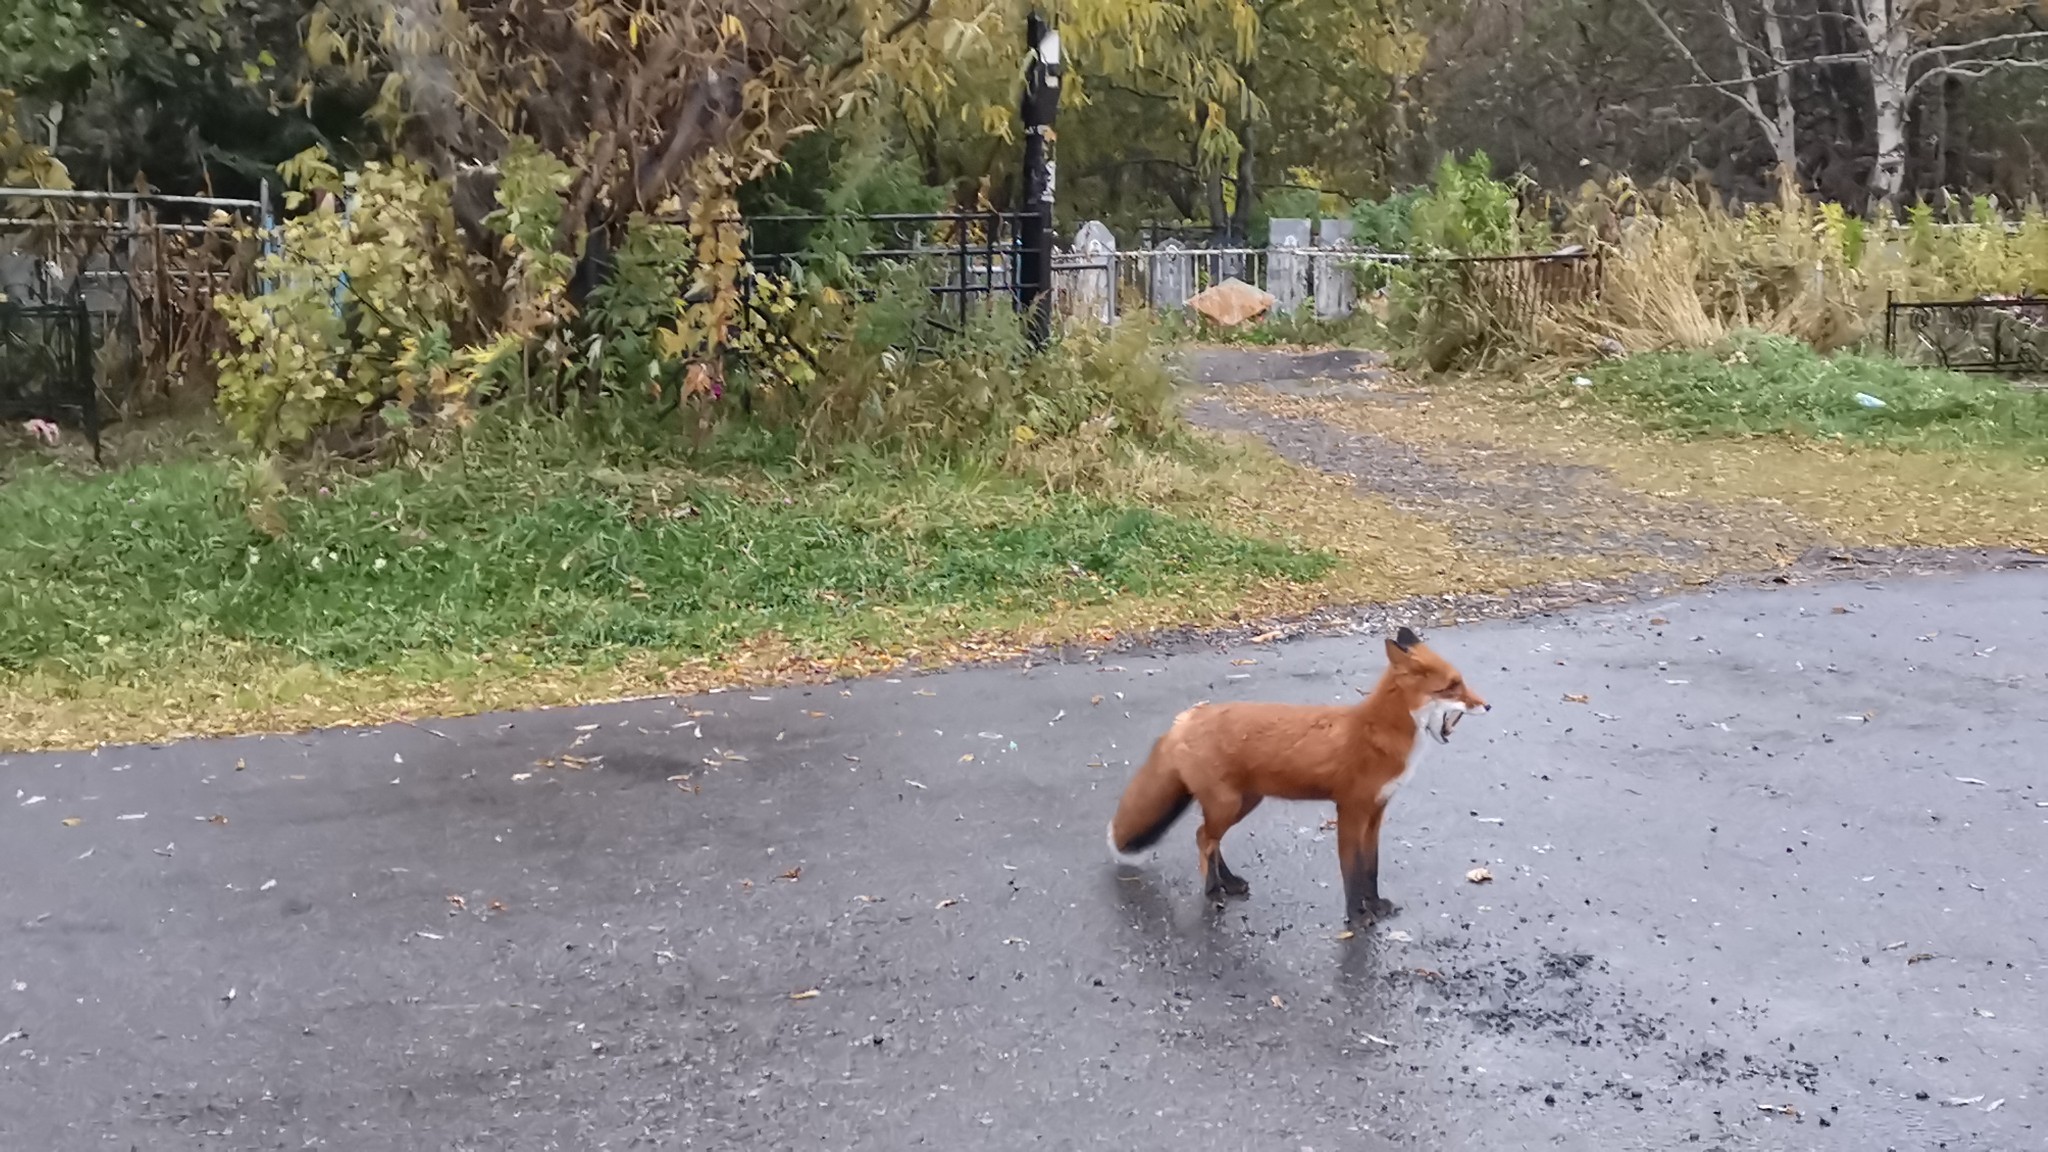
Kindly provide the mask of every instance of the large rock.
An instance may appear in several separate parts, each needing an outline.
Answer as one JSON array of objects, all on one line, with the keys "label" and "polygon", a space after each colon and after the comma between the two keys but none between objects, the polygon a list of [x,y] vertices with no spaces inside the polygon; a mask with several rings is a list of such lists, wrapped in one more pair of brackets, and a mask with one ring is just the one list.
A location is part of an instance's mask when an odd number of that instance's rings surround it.
[{"label": "large rock", "polygon": [[1224,327],[1236,327],[1263,316],[1276,302],[1276,296],[1233,277],[1205,289],[1188,300],[1188,307],[1212,322]]}]

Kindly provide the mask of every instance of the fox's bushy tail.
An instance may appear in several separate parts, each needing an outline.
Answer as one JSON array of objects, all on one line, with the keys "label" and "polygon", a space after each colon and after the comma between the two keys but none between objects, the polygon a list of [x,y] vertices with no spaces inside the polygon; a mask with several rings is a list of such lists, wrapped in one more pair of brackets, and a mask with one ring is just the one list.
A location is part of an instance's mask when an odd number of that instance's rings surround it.
[{"label": "fox's bushy tail", "polygon": [[1113,852],[1124,857],[1134,856],[1154,846],[1184,813],[1193,801],[1193,795],[1161,754],[1162,738],[1125,790],[1109,828],[1109,843]]}]

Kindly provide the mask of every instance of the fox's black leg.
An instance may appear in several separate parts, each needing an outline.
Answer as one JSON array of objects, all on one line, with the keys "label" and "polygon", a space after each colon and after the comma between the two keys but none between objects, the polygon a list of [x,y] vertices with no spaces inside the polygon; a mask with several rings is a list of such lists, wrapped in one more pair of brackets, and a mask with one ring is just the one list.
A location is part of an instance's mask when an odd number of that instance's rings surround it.
[{"label": "fox's black leg", "polygon": [[1398,912],[1397,906],[1381,897],[1378,886],[1378,841],[1384,810],[1383,803],[1366,806],[1340,806],[1338,812],[1339,849],[1347,920],[1375,920],[1389,918]]},{"label": "fox's black leg", "polygon": [[1231,871],[1221,854],[1220,847],[1213,855],[1217,882],[1211,889],[1212,893],[1219,891],[1225,895],[1241,897],[1250,895],[1249,883]]},{"label": "fox's black leg", "polygon": [[1247,896],[1250,890],[1248,883],[1232,872],[1224,861],[1220,849],[1220,840],[1228,830],[1239,822],[1259,804],[1263,797],[1255,795],[1238,796],[1234,804],[1227,801],[1218,805],[1213,813],[1205,805],[1203,826],[1198,830],[1197,839],[1202,864],[1205,893],[1212,895]]}]

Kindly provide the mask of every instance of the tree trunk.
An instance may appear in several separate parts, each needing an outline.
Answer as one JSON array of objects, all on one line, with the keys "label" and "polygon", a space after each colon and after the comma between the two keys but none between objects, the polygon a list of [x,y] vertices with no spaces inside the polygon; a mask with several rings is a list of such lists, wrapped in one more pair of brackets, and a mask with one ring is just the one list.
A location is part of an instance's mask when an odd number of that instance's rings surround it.
[{"label": "tree trunk", "polygon": [[[1790,69],[1779,63],[1775,80],[1776,98],[1774,113],[1776,128],[1773,138],[1778,180],[1794,189],[1799,187],[1797,122],[1793,94],[1793,78]],[[1767,47],[1774,62],[1787,60],[1781,15],[1771,0],[1763,0],[1761,7]]]},{"label": "tree trunk", "polygon": [[[1847,203],[1867,196],[1867,186],[1859,172],[1868,134],[1865,110],[1867,83],[1860,64],[1852,61],[1841,61],[1824,66],[1817,95],[1821,106],[1828,109],[1837,127],[1833,133],[1820,133],[1818,170],[1840,174],[1821,189],[1824,195]],[[1824,55],[1835,58],[1847,56],[1860,47],[1857,35],[1849,30],[1855,0],[1823,0],[1816,25]]]},{"label": "tree trunk", "polygon": [[1224,176],[1219,170],[1206,175],[1205,196],[1209,222],[1212,235],[1220,241],[1226,237],[1229,225],[1229,218],[1224,195]]},{"label": "tree trunk", "polygon": [[1255,211],[1257,194],[1256,171],[1256,124],[1248,121],[1239,128],[1240,151],[1236,167],[1236,195],[1230,222],[1232,244],[1249,244],[1250,226]]},{"label": "tree trunk", "polygon": [[1966,145],[1970,127],[1968,120],[1957,112],[1964,99],[1964,87],[1961,79],[1951,76],[1942,78],[1939,98],[1942,114],[1940,119],[1941,135],[1937,143],[1939,186],[1944,189],[1971,185],[1974,174],[1968,170]]},{"label": "tree trunk", "polygon": [[1868,185],[1869,208],[1873,215],[1895,211],[1905,184],[1907,157],[1907,120],[1911,63],[1909,34],[1902,17],[1890,0],[1859,0],[1859,22],[1864,33],[1871,98],[1874,163]]}]

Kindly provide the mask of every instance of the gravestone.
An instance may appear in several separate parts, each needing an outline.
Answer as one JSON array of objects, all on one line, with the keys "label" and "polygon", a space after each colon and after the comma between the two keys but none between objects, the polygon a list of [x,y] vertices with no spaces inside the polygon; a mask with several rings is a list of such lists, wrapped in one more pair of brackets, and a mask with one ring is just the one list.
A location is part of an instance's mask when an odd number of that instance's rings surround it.
[{"label": "gravestone", "polygon": [[1074,315],[1087,317],[1105,324],[1114,322],[1117,260],[1117,242],[1113,232],[1102,221],[1087,221],[1076,233],[1071,262],[1072,306]]},{"label": "gravestone", "polygon": [[1150,265],[1148,302],[1155,311],[1175,310],[1184,305],[1193,293],[1194,275],[1194,259],[1177,240],[1169,239],[1147,256]]},{"label": "gravestone", "polygon": [[1303,219],[1273,219],[1270,223],[1266,276],[1266,290],[1274,298],[1273,313],[1291,314],[1307,301],[1310,257],[1303,250],[1310,246],[1310,221]]},{"label": "gravestone", "polygon": [[1314,290],[1317,316],[1324,319],[1348,316],[1355,310],[1356,302],[1353,269],[1348,251],[1351,247],[1353,222],[1347,219],[1325,219],[1319,222],[1319,238]]}]

